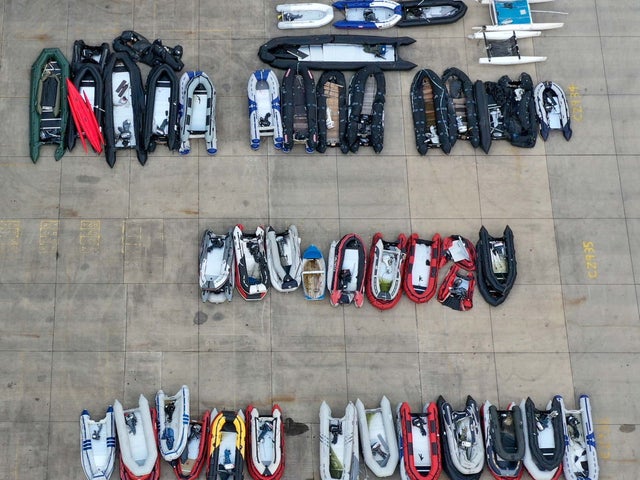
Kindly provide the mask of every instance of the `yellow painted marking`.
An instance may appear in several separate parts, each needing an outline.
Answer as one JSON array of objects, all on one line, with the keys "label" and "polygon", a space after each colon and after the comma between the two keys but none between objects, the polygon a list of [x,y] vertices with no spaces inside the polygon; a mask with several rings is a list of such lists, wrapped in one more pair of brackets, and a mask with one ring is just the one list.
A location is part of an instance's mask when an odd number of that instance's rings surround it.
[{"label": "yellow painted marking", "polygon": [[53,253],[57,251],[58,243],[58,228],[59,224],[58,220],[41,220],[39,231],[39,253],[44,254]]},{"label": "yellow painted marking", "polygon": [[582,246],[587,276],[590,279],[596,279],[598,276],[598,264],[596,260],[595,247],[593,242],[589,241],[583,241]]},{"label": "yellow painted marking", "polygon": [[20,246],[20,241],[22,230],[22,224],[20,220],[0,220],[0,252],[5,253],[18,253]]},{"label": "yellow painted marking", "polygon": [[611,458],[611,444],[610,435],[611,431],[610,422],[608,418],[600,420],[604,423],[597,425],[596,434],[596,441],[598,456],[601,459],[605,460]]},{"label": "yellow painted marking", "polygon": [[131,247],[141,248],[143,246],[142,235],[142,227],[139,225],[135,226],[131,225],[127,225],[125,230],[125,234],[123,240],[124,248]]},{"label": "yellow painted marking", "polygon": [[80,220],[80,228],[79,237],[80,249],[82,253],[96,254],[100,252],[101,234],[101,220]]},{"label": "yellow painted marking", "polygon": [[569,101],[571,113],[570,112],[571,118],[580,123],[583,119],[583,110],[581,94],[580,94],[579,89],[575,84],[571,84],[568,88],[569,92]]}]

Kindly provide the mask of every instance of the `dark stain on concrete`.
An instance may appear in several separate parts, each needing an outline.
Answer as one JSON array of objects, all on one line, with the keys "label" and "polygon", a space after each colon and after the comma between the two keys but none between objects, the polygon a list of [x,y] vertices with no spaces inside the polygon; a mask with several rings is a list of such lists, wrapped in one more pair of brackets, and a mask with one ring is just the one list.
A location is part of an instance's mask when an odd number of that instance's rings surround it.
[{"label": "dark stain on concrete", "polygon": [[84,175],[78,175],[76,178],[78,182],[82,183],[95,184],[99,183],[100,181],[100,177],[96,176]]},{"label": "dark stain on concrete", "polygon": [[619,426],[619,431],[623,433],[630,433],[635,431],[635,425],[629,424],[623,424]]},{"label": "dark stain on concrete", "polygon": [[208,315],[205,313],[201,311],[197,312],[194,318],[194,324],[197,325],[201,325],[205,323],[208,319]]},{"label": "dark stain on concrete", "polygon": [[284,428],[285,434],[288,435],[294,436],[301,435],[309,430],[309,426],[303,423],[296,422],[291,418],[289,417],[285,419]]},{"label": "dark stain on concrete", "polygon": [[213,315],[212,319],[215,321],[221,321],[225,318],[223,314],[219,312],[217,312]]}]

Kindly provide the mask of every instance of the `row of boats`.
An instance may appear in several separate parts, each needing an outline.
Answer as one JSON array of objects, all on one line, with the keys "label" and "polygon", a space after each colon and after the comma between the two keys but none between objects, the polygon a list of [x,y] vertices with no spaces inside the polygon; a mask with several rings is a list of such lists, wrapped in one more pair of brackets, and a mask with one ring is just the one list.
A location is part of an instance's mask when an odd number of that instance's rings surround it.
[{"label": "row of boats", "polygon": [[435,403],[427,403],[421,411],[413,412],[406,401],[397,406],[395,420],[389,400],[383,396],[379,407],[366,408],[360,400],[348,404],[343,417],[333,417],[329,406],[323,401],[320,411],[320,474],[322,480],[353,480],[358,478],[361,451],[366,467],[378,478],[390,477],[399,465],[400,477],[404,480],[437,480],[443,470],[451,480],[479,480],[486,465],[491,474],[498,480],[519,480],[526,469],[534,480],[556,480],[563,472],[567,480],[597,480],[599,471],[590,401],[587,395],[580,396],[579,409],[573,410],[567,409],[561,396],[556,395],[544,409],[538,409],[530,397],[518,404],[512,402],[503,410],[487,401],[480,407],[471,396],[467,397],[465,406],[457,411],[441,395]]},{"label": "row of boats", "polygon": [[341,0],[330,5],[319,3],[280,4],[275,7],[278,14],[278,29],[301,29],[322,27],[332,22],[334,17],[334,8],[343,14],[344,19],[334,22],[332,27],[346,29],[384,29],[394,27],[408,27],[438,25],[456,22],[464,16],[467,10],[466,4],[460,0],[408,0],[400,2],[389,0]]},{"label": "row of boats", "polygon": [[[514,146],[528,148],[535,146],[538,134],[547,141],[551,130],[560,130],[567,141],[572,137],[570,114],[566,95],[561,86],[551,80],[534,84],[530,75],[524,71],[515,81],[506,75],[495,81],[471,81],[465,72],[456,67],[449,67],[441,76],[431,69],[422,69],[415,74],[410,89],[410,99],[417,152],[423,155],[435,147],[449,154],[457,140],[464,140],[488,153],[494,140],[507,140]],[[383,150],[384,138],[386,83],[384,73],[375,63],[357,69],[348,84],[342,71],[327,67],[316,82],[305,61],[286,68],[281,87],[273,70],[259,69],[251,75],[248,86],[251,145],[254,150],[260,147],[262,137],[272,136],[275,148],[288,152],[297,144],[303,144],[307,153],[315,151],[322,153],[335,146],[344,153],[357,152],[360,146],[371,146],[376,154]]]},{"label": "row of boats", "polygon": [[[114,43],[114,51],[110,52],[109,45],[88,46],[81,40],[75,41],[71,65],[58,48],[45,48],[32,66],[30,114],[30,149],[32,161],[37,162],[42,144],[56,144],[55,158],[59,159],[80,140],[86,151],[88,142],[98,154],[104,149],[107,162],[113,168],[119,149],[134,149],[142,166],[160,143],[183,154],[191,153],[191,139],[203,138],[209,155],[217,153],[216,89],[208,75],[201,71],[186,71],[179,79],[174,70],[183,66],[173,49],[142,40],[136,32],[124,32]],[[260,48],[259,55],[263,61],[286,70],[281,83],[273,70],[263,68],[251,74],[247,85],[251,147],[258,149],[263,136],[271,136],[276,148],[288,152],[297,144],[303,144],[307,152],[324,152],[332,146],[353,154],[362,146],[371,146],[376,154],[383,150],[386,91],[385,68],[414,68],[415,64],[394,58],[393,62],[369,62],[370,58],[385,60],[400,44],[412,43],[413,39],[351,35],[313,37],[314,44],[305,44],[309,37],[284,37],[272,40]],[[429,69],[421,69],[413,78],[410,93],[416,148],[423,155],[431,148],[439,148],[448,154],[458,138],[465,140],[488,153],[493,140],[507,139],[515,146],[534,147],[538,133],[546,140],[551,130],[560,129],[567,140],[571,138],[570,113],[565,93],[559,85],[550,81],[535,84],[526,72],[515,81],[504,75],[496,82],[472,81],[459,68],[451,67],[441,76]],[[144,85],[136,59],[153,65]],[[141,43],[146,46],[142,53],[155,47],[155,54],[141,54],[135,47]],[[343,70],[356,70],[348,85]],[[311,68],[324,70],[316,83]]]},{"label": "row of boats", "polygon": [[[113,42],[114,52],[106,42],[99,46],[88,46],[81,39],[74,42],[73,57],[71,65],[59,48],[44,48],[32,67],[31,78],[30,124],[30,151],[33,162],[37,162],[41,145],[56,144],[55,159],[60,159],[66,150],[72,150],[79,139],[86,151],[88,142],[97,154],[104,150],[107,162],[112,168],[115,164],[117,150],[134,148],[139,162],[144,166],[149,152],[153,152],[158,144],[164,144],[171,150],[177,150],[182,154],[190,154],[192,138],[204,138],[207,154],[214,155],[217,151],[217,133],[215,121],[216,89],[207,74],[200,71],[185,71],[179,79],[175,71],[183,68],[179,46],[170,49],[157,43],[152,44],[135,32],[125,32]],[[144,85],[137,61],[144,60],[152,65]]]},{"label": "row of boats", "polygon": [[[350,233],[331,243],[327,262],[318,247],[312,244],[302,252],[301,241],[296,225],[290,225],[285,231],[277,231],[273,226],[258,226],[254,232],[246,231],[240,223],[225,233],[216,233],[210,229],[204,230],[199,251],[199,284],[203,302],[220,303],[232,300],[235,288],[244,300],[260,300],[265,297],[270,287],[285,293],[292,292],[301,287],[307,300],[323,300],[327,291],[330,304],[335,306],[352,304],[361,308],[366,296],[371,304],[381,310],[392,309],[404,294],[415,303],[425,303],[436,295],[439,302],[451,308],[462,311],[472,309],[475,286],[490,305],[497,306],[505,301],[515,283],[517,272],[514,236],[510,226],[506,226],[501,236],[491,236],[483,225],[479,232],[477,244],[459,235],[442,236],[436,232],[430,239],[420,238],[416,232],[409,236],[400,233],[395,240],[388,240],[379,232],[374,234],[369,249],[358,234]],[[439,273],[449,262],[451,267],[441,280]]]},{"label": "row of boats", "polygon": [[[407,402],[398,403],[394,416],[389,400],[383,395],[379,407],[367,408],[360,399],[348,403],[343,417],[334,417],[328,403],[322,402],[319,415],[319,466],[321,480],[356,480],[359,474],[361,454],[367,468],[378,478],[391,477],[398,466],[402,480],[437,480],[443,470],[452,480],[479,480],[485,465],[497,480],[519,480],[526,469],[534,480],[556,480],[563,471],[567,480],[597,480],[599,472],[593,421],[589,396],[581,395],[578,410],[567,409],[561,396],[556,394],[544,409],[538,409],[530,397],[501,409],[487,401],[480,408],[470,395],[464,407],[457,411],[441,395],[435,403],[427,403],[421,411],[413,411]],[[141,394],[137,406],[125,409],[117,399],[101,420],[94,420],[86,409],[80,416],[81,462],[87,480],[109,480],[114,470],[117,456],[121,480],[157,480],[160,476],[161,458],[170,464],[178,480],[196,480],[204,469],[207,480],[242,480],[246,469],[254,480],[281,479],[285,469],[285,432],[282,411],[278,405],[273,405],[268,415],[262,415],[252,404],[244,411],[205,411],[200,419],[193,419],[190,413],[189,390],[185,384],[173,397],[158,390],[154,409]]]},{"label": "row of boats", "polygon": [[170,464],[176,477],[180,480],[197,479],[204,469],[208,480],[243,480],[246,457],[246,469],[254,480],[280,479],[284,472],[284,426],[280,406],[274,405],[268,415],[261,415],[256,407],[249,405],[245,411],[206,410],[200,419],[191,418],[189,402],[190,398],[188,386],[184,385],[175,395],[170,396],[159,390],[155,399],[155,407],[151,407],[145,396],[140,394],[137,406],[125,409],[118,400],[108,407],[105,417],[100,420],[93,420],[86,409],[80,415],[81,449],[81,462],[87,480],[108,480],[113,473],[117,455],[119,464],[120,478],[124,480],[156,480],[160,478],[161,458]]}]

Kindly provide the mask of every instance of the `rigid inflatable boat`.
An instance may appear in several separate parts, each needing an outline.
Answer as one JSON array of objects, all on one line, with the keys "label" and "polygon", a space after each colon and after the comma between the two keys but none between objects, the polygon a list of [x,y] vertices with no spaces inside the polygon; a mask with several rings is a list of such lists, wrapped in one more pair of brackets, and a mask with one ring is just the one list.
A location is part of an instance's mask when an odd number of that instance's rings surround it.
[{"label": "rigid inflatable boat", "polygon": [[296,4],[282,4],[275,6],[278,13],[278,21],[277,25],[279,29],[317,28],[329,24],[333,19],[334,15],[332,6],[318,3],[300,3]]},{"label": "rigid inflatable boat", "polygon": [[295,290],[300,286],[302,278],[302,262],[300,246],[301,240],[295,225],[290,225],[286,231],[278,232],[271,226],[267,227],[265,240],[266,248],[266,255],[269,274],[269,279],[272,287],[281,292],[290,292]]},{"label": "rigid inflatable boat", "polygon": [[258,409],[251,405],[246,409],[247,423],[247,440],[246,444],[247,450],[247,469],[253,480],[278,480],[283,476],[285,465],[285,447],[284,426],[280,407],[276,404],[272,407],[270,415],[260,415]]},{"label": "rigid inflatable boat", "polygon": [[82,466],[87,480],[109,480],[113,472],[116,454],[116,434],[113,407],[109,405],[104,418],[98,421],[91,419],[89,411],[83,409],[80,419],[81,449],[81,456]]},{"label": "rigid inflatable boat", "polygon": [[285,72],[281,87],[283,133],[283,142],[282,149],[285,153],[290,151],[296,143],[304,144],[307,153],[313,153],[317,143],[317,109],[315,85],[313,75],[305,65],[296,65]]},{"label": "rigid inflatable boat", "polygon": [[322,154],[329,147],[339,147],[343,154],[350,150],[346,139],[346,132],[348,116],[347,87],[344,74],[336,70],[329,70],[322,73],[316,85],[317,107],[317,121],[318,141],[315,149]]},{"label": "rigid inflatable boat", "polygon": [[56,160],[60,160],[65,153],[67,128],[69,120],[69,109],[67,101],[67,80],[70,74],[69,62],[58,48],[47,48],[42,50],[31,69],[30,116],[30,157],[35,164],[38,160],[41,146],[51,144],[57,145],[54,156]]},{"label": "rigid inflatable boat", "polygon": [[272,136],[275,149],[282,149],[283,137],[283,130],[280,97],[280,86],[275,72],[269,69],[262,69],[254,71],[249,78],[247,89],[248,96],[249,119],[251,143],[251,148],[257,150],[260,146],[262,136]]},{"label": "rigid inflatable boat", "polygon": [[201,291],[202,302],[221,303],[232,300],[235,278],[233,231],[231,229],[226,235],[219,235],[208,229],[204,233],[202,238],[199,256],[199,283]]},{"label": "rigid inflatable boat", "polygon": [[383,395],[379,407],[367,409],[361,401],[357,399],[356,406],[359,428],[360,445],[365,463],[374,475],[380,478],[392,476],[399,461],[399,451],[392,412],[389,400]]},{"label": "rigid inflatable boat", "polygon": [[562,463],[565,451],[564,426],[561,404],[558,398],[554,397],[547,405],[546,409],[542,410],[537,409],[531,398],[523,399],[519,407],[524,413],[524,432],[526,448],[523,461],[528,472],[534,480],[556,480],[562,472]]},{"label": "rigid inflatable boat", "polygon": [[320,450],[319,454],[320,474],[321,480],[357,480],[359,476],[359,455],[358,418],[356,408],[353,403],[349,402],[345,410],[345,415],[340,418],[333,417],[330,407],[323,401],[320,408],[320,423],[319,428]]},{"label": "rigid inflatable boat", "polygon": [[207,74],[201,71],[188,71],[183,74],[180,81],[180,142],[179,153],[185,155],[190,153],[191,149],[190,140],[194,138],[205,138],[206,152],[210,155],[214,155],[217,151],[216,104],[216,89]]},{"label": "rigid inflatable boat", "polygon": [[342,0],[333,3],[333,7],[344,13],[345,19],[336,22],[332,25],[337,28],[354,29],[384,29],[394,27],[402,18],[402,8],[400,4],[391,0]]},{"label": "rigid inflatable boat", "polygon": [[206,476],[207,480],[242,480],[244,477],[243,473],[244,465],[246,431],[245,418],[241,409],[237,412],[225,411],[218,412],[214,409],[212,413],[212,417],[209,451],[209,461]]},{"label": "rigid inflatable boat", "polygon": [[437,288],[439,266],[442,253],[442,242],[439,233],[434,234],[431,240],[421,239],[417,233],[413,233],[409,238],[407,242],[407,258],[404,276],[402,284],[404,292],[410,299],[416,303],[425,303],[435,295]]},{"label": "rigid inflatable boat", "polygon": [[166,64],[159,64],[151,69],[147,77],[146,86],[146,105],[143,135],[144,147],[147,152],[153,152],[158,144],[165,144],[170,151],[177,150],[180,143],[178,119],[179,97],[180,92],[178,79],[171,67]]},{"label": "rigid inflatable boat", "polygon": [[171,396],[166,395],[163,390],[159,390],[156,395],[156,407],[158,418],[158,442],[160,453],[165,461],[170,462],[180,457],[185,449],[189,433],[190,413],[189,396],[189,388],[184,384],[175,395]]},{"label": "rigid inflatable boat", "polygon": [[371,146],[376,154],[383,150],[384,138],[384,109],[386,89],[386,84],[384,74],[377,65],[369,65],[357,71],[352,78],[349,87],[349,112],[346,136],[350,151],[356,153],[360,146]]},{"label": "rigid inflatable boat", "polygon": [[233,234],[236,270],[236,287],[241,296],[246,300],[261,300],[266,294],[270,285],[269,274],[265,250],[265,233],[262,227],[258,226],[254,234],[245,233],[243,225],[239,224],[234,227]]},{"label": "rigid inflatable boat", "polygon": [[310,245],[304,252],[302,258],[302,284],[305,297],[308,300],[323,300],[325,296],[326,280],[326,264],[321,251],[314,245]]},{"label": "rigid inflatable boat", "polygon": [[326,70],[356,70],[370,64],[375,64],[383,70],[409,70],[415,67],[414,63],[401,59],[399,52],[400,47],[414,43],[415,39],[408,37],[386,37],[363,35],[320,35],[316,36],[298,36],[276,37],[261,46],[258,53],[261,60],[275,68],[287,69],[300,63],[311,69]]},{"label": "rigid inflatable boat", "polygon": [[418,152],[422,155],[426,154],[429,148],[438,147],[448,155],[457,138],[457,130],[454,109],[450,103],[447,91],[441,78],[433,71],[429,69],[422,69],[415,75],[411,86],[410,95],[416,145]]},{"label": "rigid inflatable boat", "polygon": [[400,3],[402,10],[402,19],[395,25],[398,27],[407,27],[437,25],[447,24],[456,22],[464,16],[467,10],[466,4],[460,0],[405,0]]},{"label": "rigid inflatable boat", "polygon": [[521,478],[524,471],[523,462],[525,447],[523,424],[523,416],[519,406],[512,402],[503,410],[499,410],[487,400],[481,410],[486,448],[486,461],[491,474],[498,480],[517,480]]},{"label": "rigid inflatable boat", "polygon": [[395,306],[400,300],[402,296],[402,281],[406,256],[406,246],[407,240],[405,234],[399,234],[396,241],[385,241],[382,234],[378,232],[374,236],[371,245],[367,267],[366,293],[370,303],[380,310],[386,310]]},{"label": "rigid inflatable boat", "polygon": [[343,236],[341,240],[332,242],[330,248],[327,267],[327,286],[330,296],[330,302],[332,306],[353,304],[357,307],[362,307],[364,300],[365,279],[366,267],[366,253],[364,244],[360,236],[354,233]]},{"label": "rigid inflatable boat", "polygon": [[459,69],[454,67],[449,67],[443,74],[442,79],[448,94],[449,99],[452,104],[455,115],[455,122],[458,139],[468,140],[474,148],[478,147],[480,143],[480,135],[478,123],[477,107],[473,88],[473,84],[467,75]]},{"label": "rigid inflatable boat", "polygon": [[138,160],[141,165],[145,165],[147,158],[147,153],[144,148],[143,133],[145,97],[140,70],[138,66],[126,53],[114,52],[109,55],[104,71],[104,103],[105,107],[104,120],[105,153],[107,162],[112,169],[115,164],[117,150],[126,149],[135,149]]},{"label": "rigid inflatable boat", "polygon": [[210,411],[206,410],[200,420],[190,419],[186,446],[181,456],[171,462],[174,473],[178,480],[194,480],[198,478],[208,459],[208,450],[210,439]]},{"label": "rigid inflatable boat", "polygon": [[557,83],[550,81],[540,82],[535,88],[533,92],[537,115],[540,123],[540,136],[546,141],[551,130],[561,130],[564,137],[567,141],[571,139],[572,134],[569,108],[566,96],[563,90]]},{"label": "rigid inflatable boat", "polygon": [[477,285],[483,298],[491,305],[496,306],[504,302],[515,282],[517,274],[517,266],[513,233],[507,224],[501,237],[492,237],[483,225],[479,233],[479,240],[476,245],[477,261]]},{"label": "rigid inflatable boat", "polygon": [[122,404],[116,399],[114,403],[114,415],[118,439],[118,447],[120,454],[120,475],[122,480],[131,480],[135,479],[150,480],[159,478],[160,472],[160,459],[157,448],[156,425],[156,415],[155,410],[150,409],[149,404],[145,397],[141,393],[137,406],[130,409],[124,410]]},{"label": "rigid inflatable boat", "polygon": [[579,408],[575,410],[566,409],[562,396],[557,396],[561,407],[564,426],[565,450],[563,458],[563,475],[568,480],[598,480],[599,474],[599,466],[596,447],[596,440],[590,401],[588,395],[581,395],[579,401]]},{"label": "rigid inflatable boat", "polygon": [[441,452],[438,412],[436,404],[431,402],[426,403],[422,412],[412,412],[408,403],[404,402],[397,407],[397,429],[400,452],[400,477],[404,480],[438,480],[442,469]]},{"label": "rigid inflatable boat", "polygon": [[443,469],[452,480],[479,480],[484,466],[485,451],[478,407],[475,401],[471,396],[467,397],[465,408],[461,410],[454,410],[441,395],[437,401],[442,439],[443,455]]}]

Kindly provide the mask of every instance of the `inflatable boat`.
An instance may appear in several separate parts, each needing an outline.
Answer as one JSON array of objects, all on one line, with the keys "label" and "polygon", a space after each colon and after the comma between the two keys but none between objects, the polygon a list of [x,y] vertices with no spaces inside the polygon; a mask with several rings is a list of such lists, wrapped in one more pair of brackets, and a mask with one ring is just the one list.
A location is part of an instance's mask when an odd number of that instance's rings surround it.
[{"label": "inflatable boat", "polygon": [[243,412],[225,411],[218,412],[214,409],[212,413],[211,432],[209,450],[209,461],[206,476],[207,480],[242,480],[244,476],[243,471],[244,465],[246,430],[245,419]]},{"label": "inflatable boat", "polygon": [[88,410],[83,410],[80,419],[81,449],[81,456],[82,466],[87,480],[109,480],[113,472],[116,454],[116,434],[113,407],[109,406],[103,419],[97,421],[92,419]]},{"label": "inflatable boat", "polygon": [[302,284],[305,297],[308,300],[322,300],[325,298],[326,278],[326,264],[321,251],[315,245],[311,245],[303,252],[302,263]]},{"label": "inflatable boat", "polygon": [[339,147],[342,153],[348,153],[349,147],[346,138],[346,132],[348,116],[347,87],[344,74],[336,70],[329,70],[322,73],[316,85],[317,107],[317,121],[318,141],[316,147],[317,152],[324,153],[330,147]]},{"label": "inflatable boat", "polygon": [[345,410],[345,415],[340,418],[333,417],[330,407],[323,401],[320,408],[320,421],[319,428],[320,450],[319,454],[320,476],[321,480],[357,480],[359,476],[359,455],[358,418],[356,408],[353,403],[349,402]]},{"label": "inflatable boat", "polygon": [[160,453],[165,461],[170,462],[180,457],[186,446],[189,433],[190,413],[189,396],[189,388],[184,384],[175,395],[171,396],[166,395],[163,390],[159,390],[156,395],[156,409],[158,417],[158,442]]},{"label": "inflatable boat", "polygon": [[[93,147],[96,153],[102,153],[104,142],[102,132],[104,105],[104,91],[103,68],[109,53],[109,46],[105,43],[98,47],[87,46],[82,40],[75,40],[74,44],[71,71],[73,83],[82,98],[90,107],[94,122],[89,128],[98,130],[98,148]],[[75,121],[68,121],[67,136],[67,150],[72,151],[81,132],[76,128]],[[71,109],[71,100],[69,104]]]},{"label": "inflatable boat", "polygon": [[232,229],[225,235],[215,234],[212,230],[206,229],[203,235],[200,248],[199,259],[199,281],[202,302],[221,303],[232,300],[235,278],[234,252],[233,233]]},{"label": "inflatable boat", "polygon": [[492,237],[483,225],[480,230],[478,243],[476,244],[477,262],[477,285],[483,298],[491,305],[496,306],[501,304],[505,301],[515,282],[517,274],[517,266],[513,233],[507,224],[501,237]]},{"label": "inflatable boat", "polygon": [[359,428],[360,444],[365,464],[374,475],[380,478],[392,476],[399,461],[399,451],[392,412],[389,400],[383,395],[379,407],[367,409],[358,398],[356,404]]},{"label": "inflatable boat", "polygon": [[317,28],[329,24],[333,19],[334,15],[332,6],[318,3],[300,3],[296,4],[282,4],[275,6],[278,13],[278,21],[277,25],[279,29]]},{"label": "inflatable boat", "polygon": [[30,115],[30,153],[32,161],[36,163],[39,157],[41,145],[57,145],[54,156],[56,160],[60,160],[65,153],[67,129],[69,121],[69,109],[67,99],[67,80],[70,75],[69,63],[61,51],[57,48],[44,48],[31,67]]},{"label": "inflatable boat", "polygon": [[435,72],[429,69],[422,69],[414,76],[411,87],[410,95],[416,145],[418,152],[422,155],[426,154],[429,148],[439,147],[448,155],[457,138],[457,128],[453,106],[449,101],[448,93],[442,80]]},{"label": "inflatable boat", "polygon": [[135,479],[146,480],[154,480],[160,477],[160,459],[157,448],[156,417],[156,411],[149,408],[149,404],[145,397],[141,394],[138,402],[138,406],[125,410],[119,401],[115,400],[113,408],[118,440],[118,447],[120,454],[120,475],[122,480],[131,480]]},{"label": "inflatable boat", "polygon": [[407,258],[404,276],[402,283],[404,291],[408,298],[417,303],[424,303],[431,299],[436,293],[437,287],[440,258],[442,254],[442,242],[439,233],[434,234],[431,240],[421,239],[417,233],[413,233],[409,238],[407,242]]},{"label": "inflatable boat", "polygon": [[261,226],[257,227],[254,234],[245,233],[243,225],[239,224],[234,227],[233,234],[236,270],[236,287],[241,296],[246,300],[261,300],[266,294],[270,285],[269,274],[265,250],[265,234],[264,230]]},{"label": "inflatable boat", "polygon": [[554,397],[547,405],[546,409],[542,410],[537,409],[531,398],[523,399],[519,407],[524,413],[524,420],[523,424],[526,449],[524,456],[524,465],[531,476],[535,480],[557,480],[562,472],[562,463],[565,451],[564,427],[561,404],[558,398]]},{"label": "inflatable boat", "polygon": [[399,3],[391,0],[342,0],[333,3],[333,7],[343,13],[345,18],[334,23],[334,28],[353,29],[386,29],[395,26],[402,18],[402,8]]},{"label": "inflatable boat", "polygon": [[139,66],[124,52],[114,52],[109,55],[104,71],[104,103],[105,107],[104,122],[105,153],[107,162],[112,169],[115,164],[117,150],[126,149],[134,149],[140,164],[145,165],[147,158],[147,153],[144,147],[143,132],[145,101],[144,89]]},{"label": "inflatable boat", "polygon": [[270,415],[260,415],[258,409],[251,405],[246,409],[247,423],[247,439],[246,443],[247,451],[247,469],[253,480],[279,480],[284,475],[285,461],[285,449],[284,426],[280,407],[276,404],[272,407]]},{"label": "inflatable boat", "polygon": [[480,135],[478,122],[477,107],[473,88],[473,84],[467,75],[459,69],[454,67],[447,68],[441,77],[444,84],[450,101],[453,105],[457,135],[459,139],[468,140],[475,149],[480,145]]},{"label": "inflatable boat", "polygon": [[492,140],[507,140],[514,146],[524,148],[533,148],[536,142],[539,127],[533,94],[533,84],[530,74],[522,72],[518,80],[512,80],[504,74],[497,82],[484,82],[484,88],[475,87],[479,118],[488,128]]},{"label": "inflatable boat", "polygon": [[317,104],[314,78],[309,69],[304,65],[296,65],[285,72],[282,82],[281,90],[282,106],[283,138],[282,152],[290,152],[295,143],[304,144],[307,153],[314,153],[317,142]]},{"label": "inflatable boat", "polygon": [[400,3],[402,8],[402,19],[395,25],[398,27],[408,27],[421,26],[440,25],[452,23],[456,22],[464,16],[467,10],[467,6],[463,1],[457,0],[405,0]]},{"label": "inflatable boat", "polygon": [[402,281],[406,256],[406,248],[407,240],[405,234],[399,234],[396,241],[385,241],[382,234],[378,232],[374,236],[371,245],[367,267],[366,290],[367,297],[372,305],[381,310],[386,310],[395,306],[400,300],[402,296]]},{"label": "inflatable boat", "polygon": [[350,151],[356,153],[360,146],[371,146],[376,154],[383,150],[384,138],[384,109],[386,89],[385,75],[377,65],[369,65],[357,71],[352,78],[349,87],[349,112],[346,136]]},{"label": "inflatable boat", "polygon": [[402,480],[438,480],[442,470],[441,451],[438,413],[436,404],[431,402],[427,403],[421,412],[412,412],[408,403],[404,402],[397,407],[397,429],[400,452],[400,476]]},{"label": "inflatable boat", "polygon": [[491,474],[498,480],[519,480],[524,473],[523,462],[525,447],[523,424],[523,416],[519,406],[512,402],[504,410],[500,410],[487,400],[482,408],[481,413],[486,445],[486,461]]},{"label": "inflatable boat", "polygon": [[146,87],[146,107],[144,119],[144,128],[143,135],[144,147],[147,152],[153,152],[158,144],[165,144],[170,151],[178,150],[180,142],[178,120],[179,98],[180,91],[178,79],[172,68],[166,64],[160,64],[153,67],[147,76]]},{"label": "inflatable boat", "polygon": [[551,130],[561,130],[565,139],[568,141],[571,139],[572,133],[569,108],[566,96],[563,90],[557,83],[550,81],[540,82],[535,88],[533,92],[537,116],[540,123],[540,136],[546,141]]},{"label": "inflatable boat", "polygon": [[404,60],[400,56],[400,47],[414,43],[415,39],[408,37],[387,37],[364,35],[319,35],[317,36],[297,36],[277,37],[270,40],[261,46],[258,53],[260,59],[275,68],[287,69],[300,63],[311,69],[324,70],[355,70],[374,63],[383,70],[409,70],[415,67],[414,63]]},{"label": "inflatable boat", "polygon": [[566,409],[562,396],[557,396],[561,408],[564,427],[565,451],[563,458],[563,475],[568,480],[598,480],[599,474],[599,467],[591,406],[589,396],[581,395],[579,401],[579,408],[575,410]]},{"label": "inflatable boat", "polygon": [[477,255],[474,244],[465,237],[456,234],[445,237],[442,241],[442,254],[440,260],[440,267],[445,266],[447,262],[453,262],[461,268],[471,271],[475,270],[476,266],[476,259]]},{"label": "inflatable boat", "polygon": [[274,146],[277,150],[282,149],[283,137],[283,130],[280,97],[280,86],[277,77],[273,71],[269,69],[262,69],[254,71],[249,78],[247,89],[248,95],[249,121],[250,128],[251,146],[252,150],[257,150],[260,146],[262,136],[269,136],[273,137]]},{"label": "inflatable boat", "polygon": [[188,71],[183,74],[180,81],[180,142],[179,153],[185,155],[191,152],[191,139],[204,138],[206,147],[206,152],[210,155],[215,155],[217,151],[216,106],[216,89],[207,74],[201,71]]},{"label": "inflatable boat", "polygon": [[439,302],[446,306],[455,310],[462,311],[470,310],[473,306],[473,295],[476,282],[474,272],[465,270],[455,264],[450,267],[438,290],[437,298]]},{"label": "inflatable boat", "polygon": [[199,476],[208,459],[208,450],[210,439],[210,411],[206,410],[200,420],[190,419],[186,446],[181,456],[171,462],[174,473],[178,480],[196,480]]},{"label": "inflatable boat", "polygon": [[265,240],[266,248],[266,254],[270,283],[272,287],[281,292],[290,292],[295,290],[300,286],[302,278],[302,261],[300,247],[301,240],[295,225],[290,225],[286,231],[278,232],[271,226],[267,227]]},{"label": "inflatable boat", "polygon": [[364,299],[366,264],[366,253],[364,244],[360,236],[354,233],[343,236],[341,240],[331,242],[327,266],[327,289],[330,295],[330,302],[332,306],[353,304],[357,307],[362,307]]},{"label": "inflatable boat", "polygon": [[437,401],[439,415],[443,452],[443,469],[452,480],[479,480],[484,466],[485,451],[481,424],[478,407],[475,401],[471,396],[467,397],[465,408],[461,410],[455,410],[441,395]]}]

